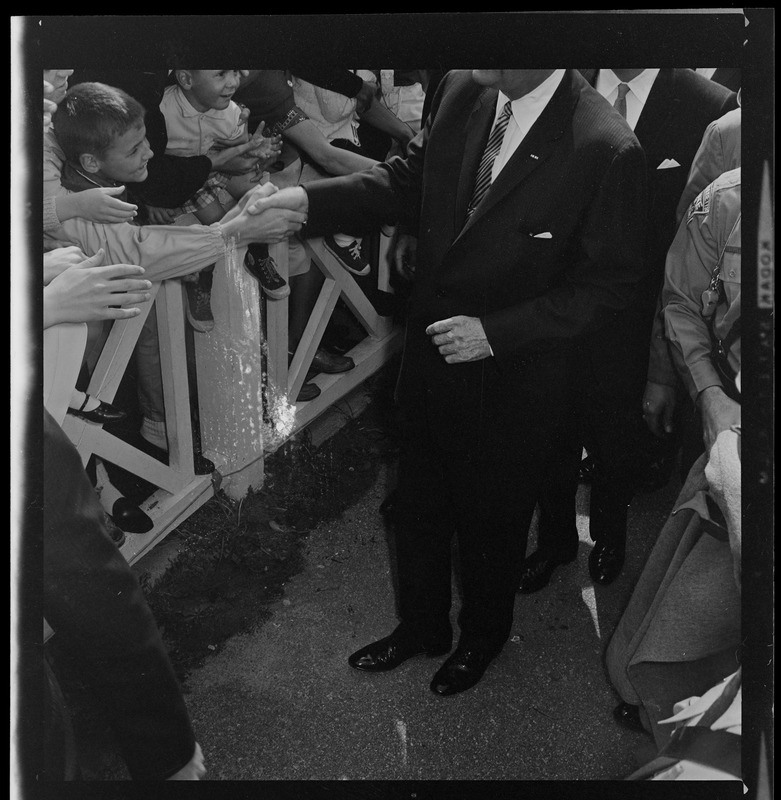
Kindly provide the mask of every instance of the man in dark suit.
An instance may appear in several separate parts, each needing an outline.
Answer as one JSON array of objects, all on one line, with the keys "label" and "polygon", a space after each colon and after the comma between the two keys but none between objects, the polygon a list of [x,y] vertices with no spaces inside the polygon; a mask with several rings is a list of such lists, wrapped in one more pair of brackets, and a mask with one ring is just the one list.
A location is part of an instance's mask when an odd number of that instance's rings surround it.
[{"label": "man in dark suit", "polygon": [[579,438],[563,453],[542,494],[537,551],[527,560],[518,590],[526,594],[547,586],[555,567],[574,559],[577,540],[575,505],[578,465],[583,445],[594,463],[590,503],[590,534],[595,544],[589,556],[590,575],[595,582],[609,585],[620,573],[624,559],[628,507],[638,486],[648,479],[647,466],[660,462],[668,480],[678,444],[677,440],[655,441],[642,420],[642,399],[646,380],[651,326],[664,271],[665,258],[676,231],[676,208],[706,125],[737,105],[736,94],[688,69],[583,70],[584,76],[626,119],[646,153],[648,236],[645,246],[649,268],[631,305],[595,334],[585,337],[573,362],[573,389]]},{"label": "man in dark suit", "polygon": [[284,190],[259,204],[286,203],[309,214],[308,236],[335,230],[367,231],[385,222],[404,222],[418,231],[416,276],[408,308],[406,342],[396,395],[404,423],[395,514],[400,624],[390,635],[359,650],[348,659],[353,668],[371,672],[389,671],[414,655],[442,656],[451,650],[451,542],[456,532],[463,599],[458,647],[435,674],[430,687],[438,695],[451,695],[474,686],[509,637],[520,564],[547,456],[566,434],[568,396],[566,381],[571,344],[628,304],[644,271],[644,156],[631,130],[575,70],[476,70],[449,72],[439,86],[423,130],[410,144],[406,158],[395,158],[368,171]]}]

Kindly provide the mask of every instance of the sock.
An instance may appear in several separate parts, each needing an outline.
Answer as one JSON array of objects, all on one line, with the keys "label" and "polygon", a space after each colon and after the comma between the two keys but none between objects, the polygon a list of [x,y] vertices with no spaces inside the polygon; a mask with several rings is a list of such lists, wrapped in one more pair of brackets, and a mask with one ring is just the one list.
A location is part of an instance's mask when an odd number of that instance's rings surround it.
[{"label": "sock", "polygon": [[341,247],[346,247],[356,241],[360,244],[361,242],[361,238],[355,237],[340,233],[337,233],[333,235],[334,242]]},{"label": "sock", "polygon": [[141,436],[147,441],[161,449],[167,451],[168,447],[165,422],[161,420],[152,420],[144,415],[140,431]]},{"label": "sock", "polygon": [[87,393],[74,389],[71,395],[69,407],[77,410],[90,411],[95,410],[99,405],[99,401],[95,398],[91,397],[82,410],[81,407],[84,402]]}]

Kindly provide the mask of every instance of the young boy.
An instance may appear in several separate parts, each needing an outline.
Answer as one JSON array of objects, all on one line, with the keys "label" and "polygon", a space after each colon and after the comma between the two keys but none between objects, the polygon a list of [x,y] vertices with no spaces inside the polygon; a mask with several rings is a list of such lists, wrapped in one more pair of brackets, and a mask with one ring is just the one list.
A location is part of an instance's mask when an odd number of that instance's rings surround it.
[{"label": "young boy", "polygon": [[[61,169],[60,181],[65,190],[81,192],[100,187],[122,187],[143,182],[148,176],[147,163],[154,156],[147,140],[144,121],[145,109],[134,99],[121,90],[101,83],[81,83],[69,89],[52,117],[53,134],[65,160]],[[124,519],[120,527],[131,532],[142,533],[151,529],[153,523],[146,514],[123,498],[109,480],[102,463],[96,465],[102,484],[101,499],[110,515]],[[93,422],[103,423],[123,418],[124,413],[75,389],[72,396],[70,412]],[[88,325],[88,337],[84,364],[89,368],[90,361],[100,352],[110,329],[110,324]],[[127,200],[128,188],[114,196],[121,201]],[[164,418],[161,399],[155,415]]]},{"label": "young boy", "polygon": [[[241,83],[239,70],[200,70],[178,69],[173,72],[176,83],[166,88],[159,107],[165,119],[168,141],[166,154],[187,157],[207,154],[223,147],[250,141],[247,123],[249,112],[231,99]],[[200,223],[209,224],[217,221],[245,194],[261,180],[263,170],[278,158],[281,148],[281,136],[265,138],[261,124],[252,139],[259,145],[249,153],[259,159],[254,173],[235,175],[214,171],[201,189],[180,208],[172,211],[174,223],[186,214],[193,214]],[[210,269],[197,274],[197,283],[186,284],[190,309],[188,319],[195,330],[208,330],[214,325],[209,303],[212,275]],[[281,299],[290,295],[289,285],[278,275],[271,259],[266,259],[262,270],[252,269],[252,274],[259,279],[265,295],[273,299]]]}]

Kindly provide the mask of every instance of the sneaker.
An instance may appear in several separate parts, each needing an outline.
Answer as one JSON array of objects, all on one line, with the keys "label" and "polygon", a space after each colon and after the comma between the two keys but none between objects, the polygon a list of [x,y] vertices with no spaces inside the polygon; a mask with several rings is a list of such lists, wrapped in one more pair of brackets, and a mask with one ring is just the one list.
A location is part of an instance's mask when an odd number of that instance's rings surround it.
[{"label": "sneaker", "polygon": [[280,300],[290,296],[290,288],[286,281],[278,274],[274,260],[270,255],[263,256],[258,253],[253,254],[251,248],[246,251],[245,264],[248,271],[258,280],[265,295],[269,298],[275,300]]},{"label": "sneaker", "polygon": [[337,245],[332,236],[325,236],[324,243],[326,247],[342,264],[348,271],[355,275],[364,276],[368,274],[370,270],[370,263],[361,255],[361,243],[355,240],[348,245],[344,247]]},{"label": "sneaker", "polygon": [[186,308],[186,317],[193,329],[199,332],[210,332],[214,327],[214,320],[210,304],[210,294],[212,279],[211,273],[199,274],[198,280],[194,282],[183,282],[187,299]]}]

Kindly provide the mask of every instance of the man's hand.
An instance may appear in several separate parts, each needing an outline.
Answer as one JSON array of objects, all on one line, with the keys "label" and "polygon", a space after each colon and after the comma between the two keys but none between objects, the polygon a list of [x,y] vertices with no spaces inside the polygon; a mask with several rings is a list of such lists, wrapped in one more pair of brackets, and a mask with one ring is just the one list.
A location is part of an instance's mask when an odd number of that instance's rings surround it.
[{"label": "man's hand", "polygon": [[665,434],[670,434],[673,430],[673,414],[676,404],[676,391],[674,387],[648,381],[644,393],[642,411],[645,422],[652,433],[659,438],[664,438]]},{"label": "man's hand", "polygon": [[[70,268],[79,265],[88,260],[87,256],[77,245],[67,245],[44,253],[43,261],[44,265],[43,278],[43,285],[47,285],[60,274]],[[90,261],[95,265],[102,263],[104,251],[100,250]]]},{"label": "man's hand", "polygon": [[49,99],[54,92],[54,86],[50,83],[44,80],[43,83],[43,116],[44,132],[51,126],[52,116],[57,111],[57,105],[53,100]]},{"label": "man's hand", "polygon": [[390,253],[392,261],[399,276],[409,281],[413,281],[415,277],[416,263],[417,238],[411,234],[397,233],[392,244],[392,252]]},{"label": "man's hand", "polygon": [[203,754],[197,741],[195,744],[195,751],[192,758],[185,766],[166,780],[199,780],[205,775],[206,771]]},{"label": "man's hand", "polygon": [[216,149],[207,153],[212,165],[212,169],[228,174],[235,175],[245,174],[256,169],[258,161],[257,157],[253,156],[250,151],[257,146],[256,142],[249,140],[237,145],[231,145],[223,140],[215,140],[215,144],[218,148],[221,144],[224,149]]},{"label": "man's hand", "polygon": [[136,305],[150,300],[151,281],[139,278],[145,271],[141,266],[124,264],[98,266],[104,259],[104,250],[99,250],[95,255],[64,271],[44,288],[44,328],[63,322],[73,323],[130,318],[138,315],[141,311]]},{"label": "man's hand", "polygon": [[741,412],[740,405],[728,397],[720,386],[711,386],[702,391],[698,397],[698,404],[702,415],[703,425],[703,434],[706,452],[709,453],[719,434],[735,425],[739,425],[741,420]]},{"label": "man's hand", "polygon": [[480,360],[490,356],[491,352],[482,323],[478,317],[457,316],[433,323],[426,328],[426,333],[432,337],[432,343],[438,347],[440,353],[445,357],[445,361],[450,364]]},{"label": "man's hand", "polygon": [[247,210],[249,214],[259,214],[270,208],[287,209],[301,213],[304,217],[304,222],[308,211],[308,196],[305,190],[298,186],[281,189],[267,195],[255,197],[248,203]]},{"label": "man's hand", "polygon": [[[304,196],[304,204],[309,205],[304,190],[296,187],[279,191],[273,184],[264,184],[246,194],[239,202],[219,223],[224,235],[237,237],[240,243],[252,242],[273,243],[283,241],[301,229],[306,220],[306,214],[296,210],[301,204],[301,200],[296,196],[292,198],[286,193],[300,191]],[[285,195],[280,202],[276,200],[281,195]]]},{"label": "man's hand", "polygon": [[117,195],[122,194],[125,190],[124,186],[116,187],[98,187],[77,193],[74,197],[80,210],[78,215],[97,223],[108,224],[124,222],[128,222],[136,217],[138,206],[118,199]]}]

